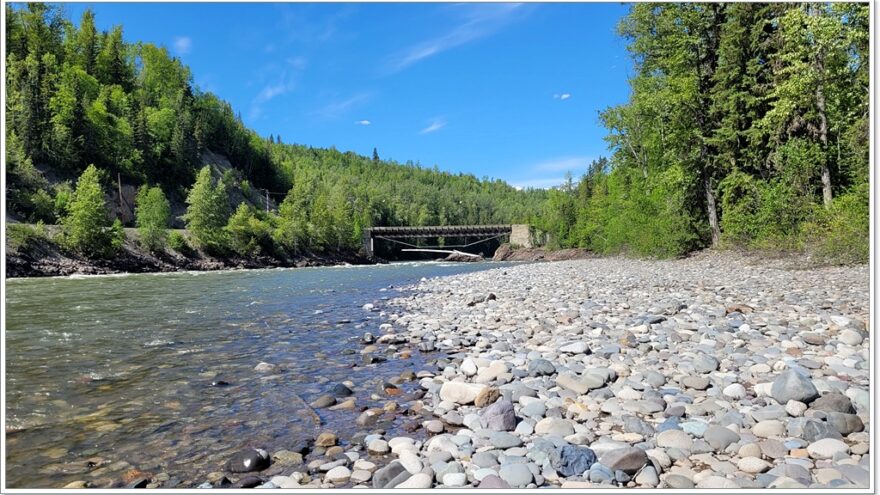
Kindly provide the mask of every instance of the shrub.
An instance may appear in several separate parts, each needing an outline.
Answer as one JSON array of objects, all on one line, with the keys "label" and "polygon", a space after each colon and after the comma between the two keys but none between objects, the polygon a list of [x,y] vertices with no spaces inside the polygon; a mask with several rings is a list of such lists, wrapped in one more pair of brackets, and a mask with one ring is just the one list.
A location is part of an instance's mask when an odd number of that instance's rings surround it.
[{"label": "shrub", "polygon": [[54,211],[54,200],[45,189],[40,188],[30,195],[30,204],[32,209],[31,220],[45,222],[54,223],[55,219],[56,219]]},{"label": "shrub", "polygon": [[226,230],[228,234],[231,249],[240,255],[247,256],[258,255],[270,249],[272,245],[272,229],[268,222],[261,219],[256,215],[252,208],[245,203],[241,203],[234,214],[230,218]]},{"label": "shrub", "polygon": [[822,261],[835,264],[864,263],[869,262],[870,252],[869,184],[865,183],[834,199],[832,206],[829,210],[820,209],[817,213],[815,219],[805,225],[803,230],[807,249]]},{"label": "shrub", "polygon": [[108,256],[120,248],[125,237],[121,224],[118,220],[111,224],[106,210],[104,194],[100,182],[100,173],[94,165],[89,165],[79,178],[67,214],[63,219],[65,245],[71,249],[87,256]]},{"label": "shrub", "polygon": [[159,187],[150,187],[145,185],[141,187],[137,195],[135,212],[137,225],[141,242],[144,246],[153,251],[163,248],[168,234],[167,229],[171,208],[169,202]]},{"label": "shrub", "polygon": [[168,246],[175,251],[183,254],[187,254],[191,252],[191,248],[187,242],[185,237],[177,230],[172,230],[169,234],[167,240]]},{"label": "shrub", "polygon": [[73,190],[69,182],[65,182],[56,184],[55,188],[54,209],[55,216],[58,218],[62,218],[67,215],[67,210],[73,195]]},{"label": "shrub", "polygon": [[7,229],[7,244],[10,249],[17,250],[26,250],[36,245],[36,243],[42,240],[49,240],[44,224],[39,220],[36,225],[20,224],[8,224]]}]

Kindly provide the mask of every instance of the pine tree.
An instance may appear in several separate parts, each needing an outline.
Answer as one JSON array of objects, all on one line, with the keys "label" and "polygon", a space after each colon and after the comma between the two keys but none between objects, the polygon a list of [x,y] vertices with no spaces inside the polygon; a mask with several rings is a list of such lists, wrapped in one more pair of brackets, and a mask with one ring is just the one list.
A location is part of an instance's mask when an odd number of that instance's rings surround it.
[{"label": "pine tree", "polygon": [[62,221],[64,228],[66,245],[77,252],[90,256],[105,256],[114,252],[121,246],[123,233],[118,219],[111,225],[105,203],[105,197],[102,188],[99,170],[93,165],[89,165],[78,179],[76,189],[68,209],[68,214]]}]

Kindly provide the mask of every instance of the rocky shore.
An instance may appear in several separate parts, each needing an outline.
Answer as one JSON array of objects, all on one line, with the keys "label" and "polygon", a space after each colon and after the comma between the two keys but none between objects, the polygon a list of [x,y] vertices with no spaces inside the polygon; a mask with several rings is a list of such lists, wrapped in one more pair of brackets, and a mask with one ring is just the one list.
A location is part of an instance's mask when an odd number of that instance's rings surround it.
[{"label": "rocky shore", "polygon": [[309,254],[293,257],[261,256],[246,257],[236,256],[223,257],[210,255],[194,250],[182,254],[167,248],[160,252],[150,252],[141,246],[133,229],[127,229],[127,238],[119,252],[111,258],[105,259],[88,258],[65,250],[56,243],[47,239],[36,239],[21,247],[13,247],[7,244],[6,261],[6,278],[82,275],[100,275],[124,273],[143,273],[189,271],[211,271],[216,270],[324,266],[343,264],[370,264],[375,262],[352,252]]},{"label": "rocky shore", "polygon": [[[360,386],[350,382],[338,383],[309,405],[315,415],[326,409],[347,409],[360,431],[351,437],[327,430],[271,453],[257,447],[236,453],[199,487],[326,488],[608,488],[868,488],[871,461],[868,266],[834,267],[794,270],[786,260],[753,259],[740,254],[706,252],[673,261],[644,261],[621,258],[590,259],[502,267],[473,273],[423,280],[397,297],[365,305],[364,310],[385,318],[377,336],[367,332],[361,340],[363,359],[404,359],[419,351],[427,364],[386,382],[371,393],[381,407],[358,407],[351,392]],[[153,476],[126,481],[126,486],[173,486]]]},{"label": "rocky shore", "polygon": [[[780,269],[780,262],[751,260],[735,254],[703,253],[692,258],[670,261],[642,261],[618,258],[525,265],[422,281],[412,295],[389,301],[380,342],[395,343],[397,348],[417,348],[436,357],[437,368],[415,373],[424,396],[408,406],[422,412],[425,437],[385,436],[382,430],[372,431],[327,459],[313,461],[306,469],[272,477],[262,486],[410,488],[451,487],[512,488],[552,487],[769,488],[867,488],[870,466],[868,266],[800,270]],[[315,445],[336,445],[326,434],[317,438]]]}]

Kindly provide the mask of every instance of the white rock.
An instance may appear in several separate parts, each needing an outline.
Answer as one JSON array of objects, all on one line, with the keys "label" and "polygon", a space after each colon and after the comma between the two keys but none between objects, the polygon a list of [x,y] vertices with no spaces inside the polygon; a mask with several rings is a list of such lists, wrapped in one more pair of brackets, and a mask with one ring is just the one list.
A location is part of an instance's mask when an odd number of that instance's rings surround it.
[{"label": "white rock", "polygon": [[730,397],[734,399],[741,399],[745,397],[747,392],[744,386],[738,383],[734,383],[724,388],[722,392],[724,396]]},{"label": "white rock", "polygon": [[395,487],[397,489],[427,489],[432,487],[432,478],[428,474],[422,473],[417,473]]},{"label": "white rock", "polygon": [[470,358],[465,358],[460,367],[462,373],[467,376],[472,376],[476,374],[478,370],[476,365],[474,361]]},{"label": "white rock", "polygon": [[585,342],[579,341],[560,347],[559,350],[561,352],[573,354],[582,354],[586,352],[589,348]]},{"label": "white rock", "polygon": [[851,346],[856,346],[861,344],[864,340],[861,334],[855,330],[849,329],[844,329],[839,333],[838,338],[841,342]]},{"label": "white rock", "polygon": [[350,480],[356,483],[362,483],[366,482],[370,480],[372,476],[372,472],[365,470],[356,470],[352,472]]},{"label": "white rock", "polygon": [[443,485],[450,487],[461,487],[467,484],[467,475],[464,473],[446,473],[442,479]]},{"label": "white rock", "polygon": [[624,386],[615,394],[619,399],[626,400],[638,400],[642,398],[642,394],[628,386]]},{"label": "white rock", "polygon": [[404,468],[411,474],[415,474],[419,472],[423,469],[423,465],[418,455],[412,452],[406,452],[400,453],[399,461]]},{"label": "white rock", "polygon": [[837,452],[844,453],[849,453],[850,449],[847,444],[840,440],[829,438],[824,438],[812,443],[807,446],[807,450],[810,456],[814,459],[832,459]]},{"label": "white rock", "polygon": [[450,381],[444,383],[440,390],[440,396],[443,401],[448,401],[463,405],[473,403],[478,394],[488,386],[481,384],[476,384],[460,382],[454,382]]},{"label": "white rock", "polygon": [[737,461],[737,468],[741,471],[752,474],[762,473],[771,468],[771,464],[768,462],[756,457],[746,457]]},{"label": "white rock", "polygon": [[337,466],[328,471],[325,476],[324,480],[334,483],[343,483],[347,482],[350,478],[352,473],[347,467],[343,466]]},{"label": "white rock", "polygon": [[777,420],[766,420],[759,422],[752,427],[752,432],[755,436],[763,438],[772,438],[783,437],[785,430],[785,425],[781,422]]},{"label": "white rock", "polygon": [[788,414],[794,417],[802,416],[807,409],[807,405],[802,402],[793,400],[789,400],[785,405],[785,409]]}]

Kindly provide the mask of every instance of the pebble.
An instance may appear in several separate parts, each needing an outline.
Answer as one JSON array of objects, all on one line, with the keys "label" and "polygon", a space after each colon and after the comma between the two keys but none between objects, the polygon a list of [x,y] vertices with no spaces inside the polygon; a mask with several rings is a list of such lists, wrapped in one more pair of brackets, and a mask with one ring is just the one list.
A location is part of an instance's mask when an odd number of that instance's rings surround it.
[{"label": "pebble", "polygon": [[[428,435],[427,440],[371,437],[359,445],[386,444],[396,459],[363,482],[352,473],[351,483],[371,483],[372,488],[494,488],[611,487],[732,489],[867,487],[871,455],[869,413],[869,335],[864,329],[868,311],[867,266],[791,269],[785,260],[751,258],[729,252],[703,252],[681,260],[647,261],[619,258],[526,264],[476,272],[421,280],[405,295],[371,309],[387,320],[369,354],[405,356],[423,343],[432,343],[425,367],[411,373],[419,390],[416,400],[400,400],[395,411],[417,413],[410,421]],[[388,413],[380,408],[362,428],[385,433],[377,421]],[[409,391],[392,381],[406,398]]]},{"label": "pebble", "polygon": [[845,443],[843,441],[831,438],[824,438],[808,445],[806,450],[813,459],[830,459],[839,453],[849,453],[849,446]]},{"label": "pebble", "polygon": [[523,488],[532,482],[533,476],[532,472],[529,469],[527,464],[506,464],[501,466],[499,473],[499,477],[509,485],[514,488]]},{"label": "pebble", "polygon": [[341,484],[347,482],[351,477],[352,473],[347,467],[343,466],[338,466],[329,470],[325,475],[324,480],[337,484]]}]

